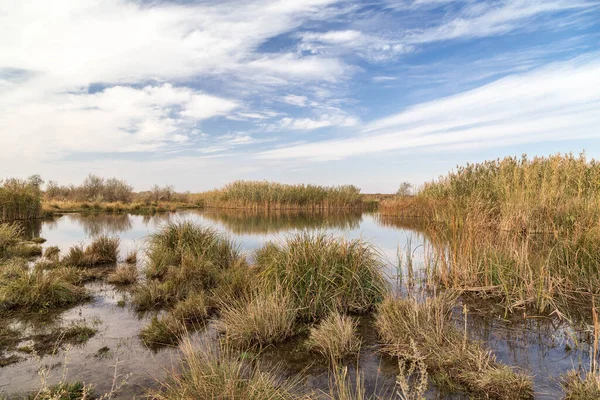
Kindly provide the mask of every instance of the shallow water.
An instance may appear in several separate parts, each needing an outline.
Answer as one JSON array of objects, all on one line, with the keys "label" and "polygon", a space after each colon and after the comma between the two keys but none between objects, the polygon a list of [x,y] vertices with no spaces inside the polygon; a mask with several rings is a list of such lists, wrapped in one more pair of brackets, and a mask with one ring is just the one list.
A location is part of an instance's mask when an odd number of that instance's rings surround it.
[{"label": "shallow water", "polygon": [[[387,264],[386,274],[393,284],[398,284],[398,250],[408,250],[412,257],[413,270],[418,271],[426,260],[425,238],[417,225],[365,213],[320,213],[286,212],[262,213],[226,210],[222,211],[191,211],[157,214],[152,216],[68,214],[51,220],[29,223],[27,228],[31,235],[47,238],[44,247],[57,246],[66,251],[72,245],[88,241],[91,236],[103,233],[119,236],[121,242],[120,249],[122,258],[131,250],[143,250],[144,238],[169,221],[191,221],[212,226],[233,236],[242,250],[251,257],[252,251],[266,242],[300,230],[322,230],[351,238],[361,237],[377,246]],[[115,398],[128,399],[140,394],[176,364],[178,353],[176,349],[163,349],[154,353],[143,346],[137,336],[151,316],[137,314],[127,306],[119,306],[119,300],[126,299],[128,294],[106,283],[96,282],[88,285],[94,296],[93,301],[58,314],[10,318],[6,321],[26,332],[37,332],[79,321],[98,326],[99,333],[82,346],[74,347],[40,359],[25,355],[26,360],[0,369],[0,394],[34,390],[40,386],[40,370],[47,372],[49,383],[55,383],[66,373],[69,381],[81,380],[94,385],[98,394],[110,390],[116,369],[119,381],[126,377],[128,383]],[[503,362],[523,369],[534,376],[536,399],[554,399],[562,397],[557,378],[570,369],[589,365],[589,338],[585,325],[576,329],[563,321],[546,318],[513,318],[509,321],[482,311],[469,301],[470,309],[467,318],[467,328],[470,335],[485,342]],[[364,375],[367,388],[372,392],[391,392],[398,367],[395,360],[380,355],[377,349],[377,336],[368,316],[361,319],[360,332],[363,339],[359,368]],[[263,359],[277,362],[287,374],[304,371],[308,376],[305,386],[328,390],[327,364],[315,360],[304,351],[301,336],[275,349],[264,351]],[[428,392],[428,398],[462,398],[458,396],[450,397],[433,389]],[[96,352],[105,346],[110,349],[105,356],[99,357]],[[457,312],[457,324],[464,325],[463,316]],[[138,258],[138,267],[143,263],[143,257]],[[209,334],[201,331],[196,336]]]}]

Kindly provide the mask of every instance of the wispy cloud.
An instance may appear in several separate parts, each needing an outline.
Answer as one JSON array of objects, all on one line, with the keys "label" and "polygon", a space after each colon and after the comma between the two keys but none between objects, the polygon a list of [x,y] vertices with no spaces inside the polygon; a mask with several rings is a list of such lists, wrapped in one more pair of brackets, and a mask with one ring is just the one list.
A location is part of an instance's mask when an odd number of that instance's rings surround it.
[{"label": "wispy cloud", "polygon": [[411,107],[400,113],[367,124],[361,130],[361,134],[349,139],[324,141],[261,152],[258,157],[266,159],[288,159],[298,158],[322,160],[340,159],[358,155],[437,146],[453,146],[453,150],[474,145],[494,145],[500,141],[506,146],[512,143],[535,142],[551,140],[569,140],[580,138],[600,137],[597,127],[600,123],[600,57],[597,53],[591,58],[578,58],[565,63],[555,64],[529,73],[511,76],[465,93]]}]

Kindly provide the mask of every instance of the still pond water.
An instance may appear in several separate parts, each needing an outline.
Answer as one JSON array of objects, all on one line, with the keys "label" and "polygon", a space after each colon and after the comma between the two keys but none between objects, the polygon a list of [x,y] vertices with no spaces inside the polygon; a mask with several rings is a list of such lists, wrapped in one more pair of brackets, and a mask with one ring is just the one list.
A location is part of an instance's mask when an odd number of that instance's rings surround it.
[{"label": "still pond water", "polygon": [[[393,284],[398,282],[398,252],[408,251],[412,254],[415,271],[426,260],[426,238],[414,225],[368,213],[260,213],[233,211],[187,211],[149,216],[126,215],[88,215],[72,214],[34,223],[29,228],[33,236],[40,236],[47,239],[44,247],[57,246],[65,252],[72,245],[89,242],[90,237],[103,233],[120,237],[121,258],[133,249],[143,255],[144,239],[169,221],[189,221],[212,226],[234,237],[242,250],[252,257],[252,252],[266,242],[303,230],[318,230],[353,238],[360,237],[376,245],[387,264],[386,273]],[[65,373],[69,381],[81,380],[94,385],[97,394],[110,390],[116,366],[120,378],[127,377],[128,383],[116,398],[130,399],[143,393],[145,388],[156,386],[167,370],[177,366],[178,349],[170,348],[154,352],[144,347],[137,336],[152,315],[140,315],[128,306],[128,294],[107,283],[95,282],[88,285],[94,296],[93,301],[58,314],[15,319],[9,322],[25,332],[36,333],[78,322],[96,326],[100,332],[84,345],[41,358],[29,357],[24,361],[0,369],[0,394],[36,390],[40,385],[39,369],[47,371],[51,383],[56,383]],[[472,337],[481,340],[494,351],[500,361],[522,369],[534,376],[536,399],[557,399],[562,397],[558,378],[572,368],[586,367],[589,359],[589,334],[585,325],[574,328],[562,320],[543,318],[512,318],[509,322],[500,316],[481,311],[475,305],[468,313],[468,331]],[[393,389],[397,367],[394,360],[380,355],[377,349],[377,336],[369,316],[360,320],[360,330],[363,340],[359,366],[369,391],[389,392]],[[301,337],[275,350],[265,352],[263,359],[276,361],[288,373],[304,372],[307,376],[304,384],[311,388],[328,388],[327,366],[316,362],[303,350]],[[459,398],[430,389],[428,398]],[[196,338],[215,336],[210,328],[196,334]],[[109,348],[108,352],[98,356],[100,348]],[[143,257],[138,257],[138,267],[142,269]],[[457,323],[464,324],[458,312]],[[127,305],[119,304],[124,299]]]}]

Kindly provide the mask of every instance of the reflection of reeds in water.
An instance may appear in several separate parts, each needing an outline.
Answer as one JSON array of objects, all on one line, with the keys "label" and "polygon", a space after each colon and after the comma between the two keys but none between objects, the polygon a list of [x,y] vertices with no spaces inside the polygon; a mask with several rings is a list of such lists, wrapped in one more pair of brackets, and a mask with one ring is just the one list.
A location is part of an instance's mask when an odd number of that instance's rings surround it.
[{"label": "reflection of reeds in water", "polygon": [[332,229],[347,230],[359,228],[362,218],[362,213],[349,211],[317,211],[311,212],[294,210],[260,211],[225,209],[217,211],[202,214],[207,218],[224,225],[227,230],[235,234],[266,234],[292,230],[319,229]]},{"label": "reflection of reeds in water", "polygon": [[128,214],[98,214],[92,215],[78,214],[74,214],[69,216],[70,219],[80,224],[87,236],[98,236],[102,234],[106,234],[110,235],[118,233],[126,232],[132,228],[132,223]]}]

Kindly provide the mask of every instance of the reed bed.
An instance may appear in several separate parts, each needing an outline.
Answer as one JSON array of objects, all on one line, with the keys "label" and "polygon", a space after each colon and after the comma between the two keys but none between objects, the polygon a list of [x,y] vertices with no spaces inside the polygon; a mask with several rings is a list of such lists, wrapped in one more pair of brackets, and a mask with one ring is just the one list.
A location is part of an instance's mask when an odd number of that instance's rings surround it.
[{"label": "reed bed", "polygon": [[583,305],[600,292],[600,266],[600,164],[583,156],[558,155],[548,157],[522,158],[508,157],[504,159],[468,165],[424,186],[415,196],[404,196],[381,203],[381,212],[386,215],[415,216],[425,219],[425,229],[436,250],[437,266],[431,277],[445,287],[479,293],[488,296],[496,297],[509,308],[530,307],[541,313],[556,311],[573,301]]},{"label": "reed bed", "polygon": [[203,193],[199,195],[206,207],[234,208],[243,208],[260,210],[265,209],[308,209],[312,210],[325,209],[350,209],[363,207],[362,197],[358,188],[352,185],[328,186],[306,185],[302,184],[294,185],[263,181],[236,181],[226,185],[221,189]]},{"label": "reed bed", "polygon": [[434,383],[451,391],[463,391],[493,399],[533,399],[532,378],[515,372],[510,368],[497,362],[493,354],[482,347],[480,343],[470,340],[466,332],[462,332],[452,323],[452,310],[455,306],[454,299],[451,295],[446,294],[441,296],[425,298],[422,302],[414,299],[388,298],[381,304],[377,312],[376,325],[384,344],[384,351],[405,360],[423,360]]},{"label": "reed bed", "polygon": [[325,317],[333,312],[367,312],[380,302],[388,288],[381,271],[382,265],[378,252],[369,244],[361,240],[350,240],[321,233],[310,233],[304,232],[289,236],[279,243],[271,242],[265,245],[256,252],[255,259],[258,270],[258,277],[262,286],[268,290],[280,289],[291,296],[298,308],[300,320],[313,321]]},{"label": "reed bed", "polygon": [[41,215],[41,191],[40,186],[42,182],[38,177],[31,177],[29,180],[9,179],[0,182],[0,222],[4,222],[16,220],[23,220],[37,218]]},{"label": "reed bed", "polygon": [[558,154],[549,157],[521,158],[512,157],[463,166],[436,181],[425,184],[415,197],[401,198],[382,205],[381,210],[387,214],[401,214],[405,209],[421,210],[414,212],[446,224],[462,224],[485,221],[489,226],[497,229],[524,232],[543,232],[555,234],[561,232],[576,233],[598,225],[600,218],[600,163],[594,160],[588,160],[585,155]]}]

